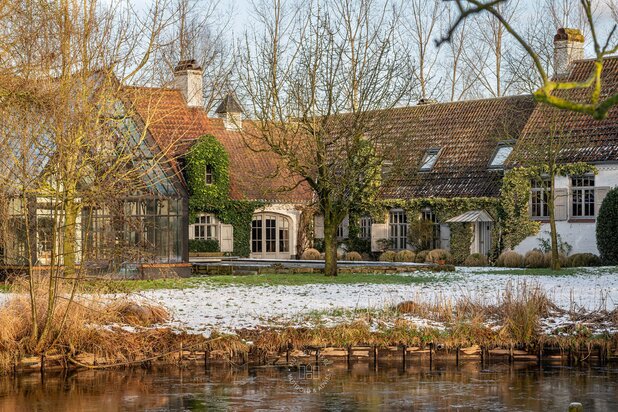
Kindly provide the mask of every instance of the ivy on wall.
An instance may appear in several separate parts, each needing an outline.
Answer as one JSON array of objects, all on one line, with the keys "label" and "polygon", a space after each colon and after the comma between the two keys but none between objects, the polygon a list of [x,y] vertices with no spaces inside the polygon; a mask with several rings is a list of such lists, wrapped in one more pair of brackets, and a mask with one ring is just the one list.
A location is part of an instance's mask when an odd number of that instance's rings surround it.
[{"label": "ivy on wall", "polygon": [[[190,220],[193,222],[197,213],[212,213],[225,224],[231,224],[234,229],[234,254],[245,257],[250,255],[250,244],[251,224],[253,213],[256,209],[265,206],[263,202],[230,199],[229,157],[223,145],[212,135],[205,135],[198,139],[185,158],[185,172],[190,194],[189,203]],[[213,177],[211,185],[206,183],[206,171],[207,165],[211,168]]]}]

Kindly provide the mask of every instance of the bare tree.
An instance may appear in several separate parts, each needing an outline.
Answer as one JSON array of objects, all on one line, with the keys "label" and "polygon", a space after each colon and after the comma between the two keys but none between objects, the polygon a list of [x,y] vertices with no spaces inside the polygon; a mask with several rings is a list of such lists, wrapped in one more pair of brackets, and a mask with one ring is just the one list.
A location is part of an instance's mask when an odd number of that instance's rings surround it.
[{"label": "bare tree", "polygon": [[[618,102],[618,93],[607,96],[602,96],[602,74],[604,59],[618,50],[618,45],[615,37],[618,26],[614,25],[605,37],[601,35],[601,25],[595,15],[595,3],[591,0],[579,0],[587,24],[590,29],[590,34],[594,51],[594,67],[587,80],[580,82],[570,82],[563,79],[553,79],[548,73],[538,51],[526,39],[522,33],[509,18],[509,14],[504,12],[503,7],[512,2],[508,0],[454,0],[459,10],[459,16],[446,33],[437,43],[441,44],[450,40],[454,32],[466,19],[479,16],[488,16],[498,22],[502,30],[507,33],[522,47],[532,60],[535,68],[541,79],[541,86],[533,93],[538,102],[546,103],[555,107],[588,114],[597,119],[606,118],[608,110]],[[590,97],[585,101],[576,101],[555,93],[561,90],[580,88],[591,88]]]},{"label": "bare tree", "polygon": [[378,145],[389,124],[385,120],[391,108],[408,101],[413,89],[412,67],[397,35],[400,22],[399,12],[391,1],[365,0],[309,1],[295,9],[286,8],[280,0],[274,0],[260,4],[255,12],[261,29],[245,35],[244,50],[240,60],[242,86],[251,101],[254,118],[253,126],[243,128],[248,143],[258,150],[268,150],[281,160],[282,166],[297,177],[295,184],[306,184],[314,191],[318,212],[324,216],[326,275],[337,275],[337,228],[352,207],[370,202],[379,188],[381,155],[388,151],[388,145]]},{"label": "bare tree", "polygon": [[439,87],[437,68],[437,63],[439,56],[439,49],[432,43],[436,33],[441,29],[440,24],[445,11],[444,3],[440,0],[433,0],[429,1],[421,0],[411,0],[403,12],[404,17],[402,23],[405,33],[410,36],[412,46],[409,50],[414,54],[415,60],[415,69],[414,74],[420,89],[420,98],[424,99],[436,97],[437,91]]},{"label": "bare tree", "polygon": [[156,78],[156,83],[164,85],[169,84],[173,79],[172,74],[174,69],[179,61],[194,59],[203,70],[204,101],[205,110],[210,111],[213,107],[232,86],[230,85],[233,65],[233,54],[230,46],[231,40],[228,34],[230,27],[230,14],[223,9],[220,2],[205,0],[175,0],[171,6],[174,11],[174,22],[163,35],[161,47],[157,49],[157,58],[152,60],[152,73]]},{"label": "bare tree", "polygon": [[[78,236],[89,226],[89,211],[110,207],[122,197],[148,190],[154,174],[166,159],[165,151],[155,152],[147,141],[145,128],[140,129],[135,121],[137,115],[132,104],[137,98],[135,89],[125,87],[125,82],[145,82],[144,70],[158,46],[161,34],[170,20],[164,11],[165,4],[156,0],[145,15],[137,15],[130,2],[99,3],[64,0],[56,3],[33,1],[13,3],[0,28],[3,52],[0,56],[0,115],[3,119],[0,138],[0,169],[7,178],[0,187],[5,222],[13,223],[13,246],[23,251],[29,272],[32,326],[31,349],[40,354],[53,346],[62,332],[79,283],[83,278],[88,247],[83,237]],[[49,270],[46,277],[35,276],[31,268],[38,263],[34,257],[44,253]],[[36,283],[46,285],[44,314],[37,312],[41,298]],[[69,282],[69,295],[60,295],[60,285]],[[56,313],[60,300],[68,300],[63,313]],[[9,230],[4,226],[2,243],[6,244]],[[142,120],[146,125],[152,120],[143,115]]]}]

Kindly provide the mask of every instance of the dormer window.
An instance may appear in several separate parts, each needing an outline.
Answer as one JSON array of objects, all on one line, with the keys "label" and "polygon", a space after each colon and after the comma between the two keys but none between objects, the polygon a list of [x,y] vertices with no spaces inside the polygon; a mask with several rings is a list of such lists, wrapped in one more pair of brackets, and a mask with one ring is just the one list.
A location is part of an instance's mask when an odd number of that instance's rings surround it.
[{"label": "dormer window", "polygon": [[420,171],[424,172],[431,171],[435,164],[438,158],[440,152],[440,148],[431,148],[426,150],[425,154],[421,163]]},{"label": "dormer window", "polygon": [[513,150],[513,142],[503,142],[499,143],[489,164],[489,168],[494,169],[503,169],[506,161],[509,156]]},{"label": "dormer window", "polygon": [[208,164],[205,169],[205,181],[206,185],[212,185],[214,182],[214,176],[213,169],[212,165]]}]

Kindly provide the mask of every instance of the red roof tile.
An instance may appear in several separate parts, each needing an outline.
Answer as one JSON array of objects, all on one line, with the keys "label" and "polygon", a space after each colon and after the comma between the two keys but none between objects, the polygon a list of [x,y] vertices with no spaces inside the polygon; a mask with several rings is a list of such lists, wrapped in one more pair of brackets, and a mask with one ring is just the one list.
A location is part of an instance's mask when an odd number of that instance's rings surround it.
[{"label": "red roof tile", "polygon": [[[256,145],[247,143],[241,132],[226,129],[222,119],[209,117],[203,108],[188,108],[179,90],[154,88],[137,88],[138,92],[135,105],[147,128],[162,147],[172,147],[170,155],[175,158],[183,157],[198,137],[208,134],[215,136],[228,152],[230,165],[229,169],[231,185],[230,198],[238,200],[261,200],[277,203],[303,203],[312,200],[312,192],[305,183],[296,184],[301,179],[286,172],[282,162],[277,159],[272,153],[254,150]],[[244,127],[251,127],[251,123],[245,120]]]}]

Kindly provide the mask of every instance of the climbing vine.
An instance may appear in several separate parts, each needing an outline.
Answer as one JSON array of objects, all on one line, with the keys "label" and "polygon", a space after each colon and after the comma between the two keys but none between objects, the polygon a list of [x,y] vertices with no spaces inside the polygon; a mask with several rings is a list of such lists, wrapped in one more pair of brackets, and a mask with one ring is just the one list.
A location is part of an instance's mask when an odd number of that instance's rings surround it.
[{"label": "climbing vine", "polygon": [[[263,202],[239,200],[233,200],[229,198],[230,183],[229,172],[229,157],[224,147],[214,136],[206,135],[201,137],[191,149],[185,158],[185,172],[190,194],[189,205],[190,218],[193,222],[197,213],[213,213],[225,224],[231,224],[234,229],[234,254],[241,256],[250,256],[250,235],[253,212],[258,208],[264,206]],[[207,166],[212,176],[211,183],[206,182],[206,172]]]}]

